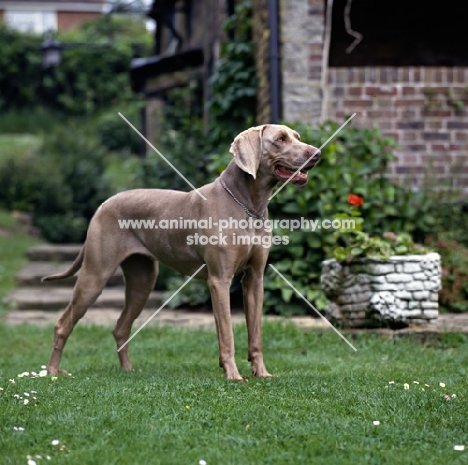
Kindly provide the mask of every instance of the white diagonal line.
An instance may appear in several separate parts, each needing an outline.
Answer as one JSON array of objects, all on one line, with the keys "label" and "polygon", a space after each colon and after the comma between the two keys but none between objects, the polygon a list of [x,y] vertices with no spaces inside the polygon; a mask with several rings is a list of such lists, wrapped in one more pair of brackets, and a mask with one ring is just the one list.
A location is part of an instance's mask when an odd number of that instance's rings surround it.
[{"label": "white diagonal line", "polygon": [[354,351],[358,350],[343,336],[341,332],[336,329],[314,306],[299,292],[293,284],[288,281],[286,277],[281,274],[272,264],[269,264],[270,267],[289,285],[307,305],[313,309],[331,328],[351,347]]},{"label": "white diagonal line", "polygon": [[300,170],[306,166],[309,161],[314,157],[316,153],[320,152],[321,149],[341,131],[343,127],[349,123],[356,115],[355,112],[351,117],[340,126],[327,140],[327,141],[322,144],[322,146],[317,149],[308,160],[291,175],[288,179],[267,199],[270,200],[280,192],[291,180],[296,174],[300,172]]},{"label": "white diagonal line", "polygon": [[203,264],[190,276],[188,280],[181,285],[172,295],[169,299],[168,299],[140,326],[135,332],[117,351],[119,352],[139,333],[158,313],[178,294],[195,276],[202,268],[206,266],[206,264]]},{"label": "white diagonal line", "polygon": [[123,113],[118,112],[118,115],[148,144],[167,164],[188,184],[193,188],[195,192],[205,200],[207,200],[192,183],[172,164],[153,144],[133,125],[126,117],[121,114]]}]

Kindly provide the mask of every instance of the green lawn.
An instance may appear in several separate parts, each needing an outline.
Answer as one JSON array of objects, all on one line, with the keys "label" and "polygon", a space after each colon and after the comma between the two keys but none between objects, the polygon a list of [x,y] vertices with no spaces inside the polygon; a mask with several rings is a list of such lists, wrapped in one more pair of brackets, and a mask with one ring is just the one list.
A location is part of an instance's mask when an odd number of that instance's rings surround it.
[{"label": "green lawn", "polygon": [[[270,323],[264,326],[267,367],[278,376],[269,380],[250,379],[248,384],[226,382],[217,364],[217,344],[214,332],[173,328],[145,328],[131,343],[135,372],[125,374],[118,369],[113,339],[108,329],[78,326],[69,341],[62,364],[73,376],[33,378],[16,376],[25,371],[39,371],[48,359],[52,337],[52,328],[0,326],[0,440],[0,464],[27,464],[27,455],[51,456],[51,463],[70,464],[197,464],[204,459],[208,465],[224,464],[468,464],[468,339],[460,335],[447,335],[444,341],[430,348],[408,340],[386,341],[377,337],[361,336],[353,341],[359,351],[354,352],[332,332],[308,333],[289,326]],[[248,376],[249,366],[245,359],[246,335],[244,326],[236,328],[239,369]],[[454,451],[454,445],[467,445],[467,451]],[[39,465],[48,461],[35,459]]]}]

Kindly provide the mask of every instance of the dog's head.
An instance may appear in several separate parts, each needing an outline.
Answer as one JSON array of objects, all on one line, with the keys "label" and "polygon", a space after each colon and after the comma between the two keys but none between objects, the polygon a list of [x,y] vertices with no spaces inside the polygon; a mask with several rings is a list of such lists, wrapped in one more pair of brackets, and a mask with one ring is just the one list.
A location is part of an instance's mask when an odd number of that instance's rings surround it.
[{"label": "dog's head", "polygon": [[316,148],[300,141],[300,137],[297,132],[283,125],[275,125],[269,124],[251,128],[239,134],[234,140],[230,149],[236,163],[241,169],[256,178],[259,172],[278,181],[286,181],[293,176],[290,182],[303,187],[307,182],[307,173],[320,159],[320,151]]}]

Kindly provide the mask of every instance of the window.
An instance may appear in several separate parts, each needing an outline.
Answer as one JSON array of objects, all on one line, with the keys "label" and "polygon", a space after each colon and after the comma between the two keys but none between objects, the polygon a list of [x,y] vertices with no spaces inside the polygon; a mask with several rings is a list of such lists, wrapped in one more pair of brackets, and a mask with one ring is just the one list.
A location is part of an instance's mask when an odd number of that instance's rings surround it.
[{"label": "window", "polygon": [[49,30],[57,30],[57,17],[55,12],[49,11],[24,11],[6,10],[5,15],[5,22],[13,28],[23,32],[31,31],[29,32],[43,33]]},{"label": "window", "polygon": [[353,0],[350,14],[351,28],[363,35],[363,39],[349,55],[345,50],[355,39],[346,32],[344,20],[344,11],[348,0],[335,0],[333,6],[330,58],[330,66],[468,66],[467,45],[468,41],[467,12],[466,2],[451,0],[435,3],[424,0],[394,0],[385,2],[372,0]]}]

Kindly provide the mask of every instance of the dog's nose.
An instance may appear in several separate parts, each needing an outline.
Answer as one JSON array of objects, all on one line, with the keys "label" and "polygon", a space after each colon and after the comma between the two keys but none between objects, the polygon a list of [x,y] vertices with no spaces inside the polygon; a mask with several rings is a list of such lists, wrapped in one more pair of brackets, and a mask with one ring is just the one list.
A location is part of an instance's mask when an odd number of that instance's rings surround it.
[{"label": "dog's nose", "polygon": [[316,160],[320,159],[321,155],[321,151],[317,148],[313,146],[309,146],[308,153],[308,158],[314,157],[312,159],[312,160]]}]

